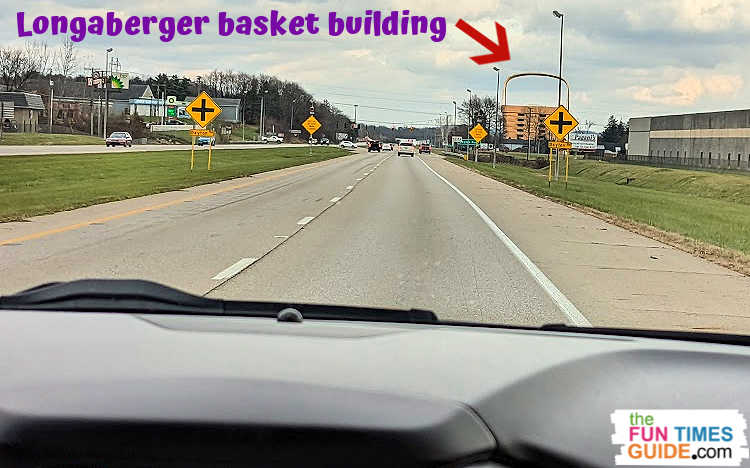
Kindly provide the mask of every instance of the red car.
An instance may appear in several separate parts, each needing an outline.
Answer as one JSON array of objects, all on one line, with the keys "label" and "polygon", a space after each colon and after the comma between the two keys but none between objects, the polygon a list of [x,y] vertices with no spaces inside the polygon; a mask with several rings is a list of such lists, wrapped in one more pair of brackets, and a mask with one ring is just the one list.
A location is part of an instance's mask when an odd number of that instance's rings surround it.
[{"label": "red car", "polygon": [[114,146],[124,146],[128,147],[132,146],[132,138],[130,134],[126,132],[113,132],[107,139],[106,137],[105,143],[107,147]]},{"label": "red car", "polygon": [[429,144],[421,144],[419,147],[419,153],[431,153],[431,148]]}]

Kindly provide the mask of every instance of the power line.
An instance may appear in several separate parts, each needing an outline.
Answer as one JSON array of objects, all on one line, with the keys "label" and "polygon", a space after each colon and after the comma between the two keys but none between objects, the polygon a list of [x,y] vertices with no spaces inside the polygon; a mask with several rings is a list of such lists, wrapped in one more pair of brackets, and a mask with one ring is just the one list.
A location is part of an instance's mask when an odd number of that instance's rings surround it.
[{"label": "power line", "polygon": [[[372,109],[383,110],[412,113],[430,115],[436,115],[440,113],[439,111],[431,112],[418,111],[407,109],[402,109],[372,106],[357,104],[358,107],[363,108],[368,108]],[[331,104],[338,105],[351,106],[355,106],[355,104],[345,103],[331,102]]]},{"label": "power line", "polygon": [[323,92],[325,93],[314,93],[319,94],[335,96],[353,97],[363,99],[367,99],[387,101],[406,102],[420,104],[441,105],[445,105],[448,101],[417,100],[398,98],[379,97],[375,96],[359,95],[343,93]]}]

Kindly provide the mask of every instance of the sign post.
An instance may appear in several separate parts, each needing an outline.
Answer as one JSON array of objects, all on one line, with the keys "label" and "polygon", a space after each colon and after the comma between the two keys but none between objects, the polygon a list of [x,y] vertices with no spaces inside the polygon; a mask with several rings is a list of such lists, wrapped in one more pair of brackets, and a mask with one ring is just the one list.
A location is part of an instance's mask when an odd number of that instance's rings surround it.
[{"label": "sign post", "polygon": [[[221,108],[217,105],[205,91],[202,91],[196,99],[191,102],[186,108],[186,112],[198,125],[204,129],[211,122],[222,112]],[[214,132],[206,130],[191,130],[192,140],[193,144],[191,158],[191,171],[194,163],[194,154],[195,140],[196,136],[215,136]],[[212,145],[210,140],[209,145],[208,164],[207,169],[210,170],[211,166],[211,159]],[[201,131],[208,132],[208,134],[193,133]]]},{"label": "sign post", "polygon": [[310,136],[309,137],[310,157],[312,154],[312,136],[321,126],[318,120],[311,114],[303,123],[302,125],[308,132]]},{"label": "sign post", "polygon": [[[555,159],[555,180],[558,180],[559,175],[560,153],[560,149],[568,149],[571,147],[569,142],[564,141],[568,133],[578,126],[578,122],[562,104],[545,119],[544,123],[548,130],[559,140],[550,144],[550,150],[554,148],[553,143],[566,143],[566,146],[557,146],[557,156]],[[566,168],[567,166],[567,157],[568,152],[566,150]]]},{"label": "sign post", "polygon": [[[481,125],[482,124],[477,124],[469,133],[477,144],[475,148],[475,162],[478,161],[478,155],[479,143],[482,139],[486,137],[488,133]],[[466,160],[468,160],[468,150],[467,155]]]}]

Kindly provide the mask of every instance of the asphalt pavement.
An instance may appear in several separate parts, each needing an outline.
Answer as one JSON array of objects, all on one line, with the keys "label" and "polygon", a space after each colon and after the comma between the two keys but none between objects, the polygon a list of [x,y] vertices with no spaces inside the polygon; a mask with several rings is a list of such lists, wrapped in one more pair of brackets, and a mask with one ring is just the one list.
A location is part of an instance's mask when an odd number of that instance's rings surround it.
[{"label": "asphalt pavement", "polygon": [[47,282],[83,278],[137,278],[153,280],[197,294],[213,297],[430,309],[447,319],[525,324],[570,321],[537,278],[478,213],[419,158],[358,150],[350,156],[225,182],[33,218],[26,222],[0,224],[0,293],[5,294]]}]

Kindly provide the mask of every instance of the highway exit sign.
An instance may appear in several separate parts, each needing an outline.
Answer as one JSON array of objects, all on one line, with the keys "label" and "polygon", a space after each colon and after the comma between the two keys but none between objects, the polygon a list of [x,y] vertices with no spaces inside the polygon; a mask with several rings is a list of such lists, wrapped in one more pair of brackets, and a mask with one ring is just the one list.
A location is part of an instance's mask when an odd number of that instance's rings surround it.
[{"label": "highway exit sign", "polygon": [[218,116],[221,112],[220,108],[204,90],[185,109],[188,114],[200,127],[205,127]]},{"label": "highway exit sign", "polygon": [[312,115],[302,123],[302,125],[309,133],[312,136],[321,126],[320,122],[313,116]]},{"label": "highway exit sign", "polygon": [[560,105],[556,110],[547,117],[544,121],[545,126],[555,135],[558,140],[562,141],[570,131],[571,131],[578,125],[578,121],[574,118],[564,106]]},{"label": "highway exit sign", "polygon": [[469,133],[472,137],[477,143],[487,136],[487,131],[479,124],[477,124]]}]

